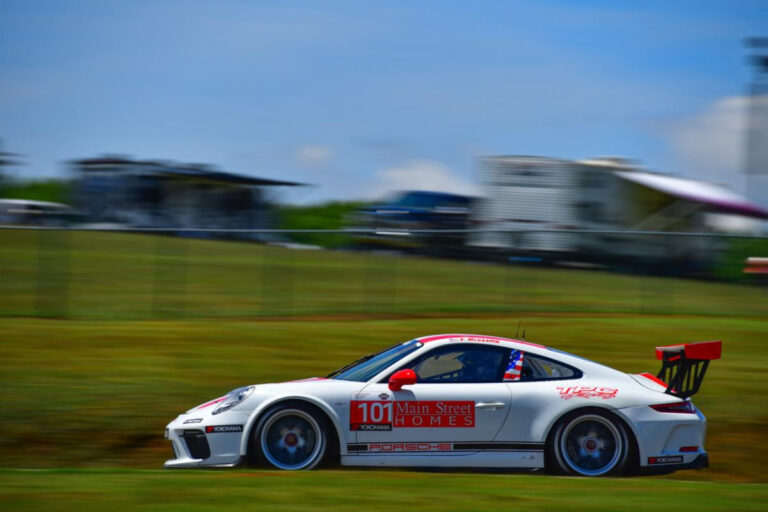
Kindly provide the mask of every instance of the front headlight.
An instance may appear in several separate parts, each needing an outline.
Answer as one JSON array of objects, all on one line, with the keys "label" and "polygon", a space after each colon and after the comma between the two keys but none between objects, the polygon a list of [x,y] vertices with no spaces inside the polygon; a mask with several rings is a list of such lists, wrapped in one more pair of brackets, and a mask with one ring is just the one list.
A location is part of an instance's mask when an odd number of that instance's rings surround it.
[{"label": "front headlight", "polygon": [[212,413],[214,415],[224,412],[232,408],[247,398],[252,393],[256,386],[248,386],[235,389],[227,394],[225,399],[220,403]]}]

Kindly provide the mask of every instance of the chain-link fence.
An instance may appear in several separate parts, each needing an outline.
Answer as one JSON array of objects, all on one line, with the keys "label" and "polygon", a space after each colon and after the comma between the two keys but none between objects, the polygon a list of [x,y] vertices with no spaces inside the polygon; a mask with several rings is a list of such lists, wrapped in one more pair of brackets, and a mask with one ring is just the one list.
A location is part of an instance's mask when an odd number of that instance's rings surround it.
[{"label": "chain-link fence", "polygon": [[[311,316],[390,316],[511,313],[518,312],[589,312],[695,314],[725,313],[764,315],[768,310],[765,287],[757,286],[765,275],[744,273],[747,256],[768,256],[768,239],[758,236],[727,237],[722,235],[691,233],[546,230],[548,235],[591,240],[586,246],[625,247],[698,247],[682,240],[695,239],[702,243],[693,254],[649,257],[612,253],[566,253],[548,254],[516,249],[513,245],[542,230],[503,232],[511,242],[509,247],[473,248],[447,252],[455,259],[440,258],[423,243],[423,237],[443,232],[429,230],[389,233],[366,230],[67,229],[61,228],[3,227],[0,231],[0,315],[91,319],[232,318]],[[357,238],[422,238],[421,248],[403,250],[393,243],[374,250],[325,250],[294,243],[292,237],[306,233],[349,236],[351,248]],[[270,244],[209,238],[247,233],[277,241]],[[725,295],[716,280],[738,282]],[[682,278],[681,273],[706,279]]]}]

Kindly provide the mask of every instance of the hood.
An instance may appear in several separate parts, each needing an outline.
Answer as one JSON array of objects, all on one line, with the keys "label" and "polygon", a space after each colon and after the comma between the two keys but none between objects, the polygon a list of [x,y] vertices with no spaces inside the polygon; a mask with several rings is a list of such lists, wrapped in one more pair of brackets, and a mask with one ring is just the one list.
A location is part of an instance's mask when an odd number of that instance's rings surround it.
[{"label": "hood", "polygon": [[367,384],[363,382],[350,381],[318,377],[275,383],[266,383],[257,385],[254,394],[270,394],[274,393],[289,394],[295,393],[302,394],[314,394],[325,391],[335,391],[349,389],[360,389]]}]

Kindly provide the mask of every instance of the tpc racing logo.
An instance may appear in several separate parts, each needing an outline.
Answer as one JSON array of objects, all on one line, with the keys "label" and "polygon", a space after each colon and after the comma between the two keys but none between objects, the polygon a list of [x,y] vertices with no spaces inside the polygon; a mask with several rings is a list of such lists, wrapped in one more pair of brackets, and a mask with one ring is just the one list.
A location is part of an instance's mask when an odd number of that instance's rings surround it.
[{"label": "tpc racing logo", "polygon": [[586,399],[593,398],[612,399],[616,397],[618,390],[613,388],[601,387],[591,387],[585,386],[575,387],[559,387],[555,388],[559,391],[561,399],[568,400],[574,398],[584,398]]}]

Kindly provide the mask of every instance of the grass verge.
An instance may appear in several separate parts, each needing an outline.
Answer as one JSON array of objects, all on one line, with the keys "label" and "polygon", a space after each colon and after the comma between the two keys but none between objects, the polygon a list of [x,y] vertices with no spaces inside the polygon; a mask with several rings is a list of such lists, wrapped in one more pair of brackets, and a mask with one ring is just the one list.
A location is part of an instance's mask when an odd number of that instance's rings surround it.
[{"label": "grass verge", "polygon": [[[0,360],[0,390],[5,408],[0,420],[0,449],[4,455],[0,465],[20,467],[109,466],[160,467],[170,450],[162,435],[165,424],[182,411],[241,385],[323,375],[363,354],[424,334],[444,332],[472,332],[504,336],[515,334],[517,317],[483,317],[479,318],[429,318],[357,320],[157,321],[140,322],[78,321],[23,319],[3,319],[3,356]],[[748,318],[560,315],[527,317],[525,323],[529,339],[588,357],[630,373],[657,369],[652,347],[689,340],[723,338],[724,358],[713,363],[695,402],[709,418],[707,447],[712,458],[712,467],[704,472],[679,472],[680,478],[765,482],[764,460],[768,458],[765,442],[768,408],[760,391],[768,386],[764,363],[768,349],[764,319]]]},{"label": "grass verge", "polygon": [[558,510],[625,511],[650,510],[744,511],[763,510],[768,497],[768,485],[686,482],[655,479],[595,479],[561,478],[516,474],[431,473],[407,471],[332,471],[283,473],[246,471],[204,472],[120,470],[116,471],[57,471],[25,472],[0,470],[0,498],[6,510],[55,511],[189,511],[257,510],[262,511],[386,511],[397,510],[440,511],[494,510],[509,506],[529,512]]}]

